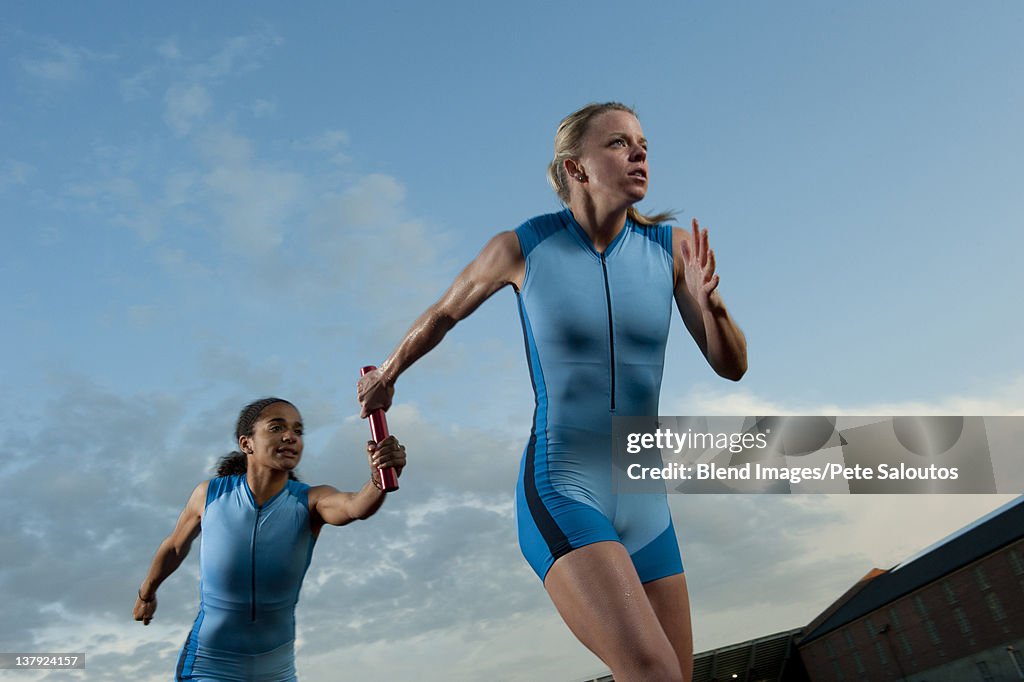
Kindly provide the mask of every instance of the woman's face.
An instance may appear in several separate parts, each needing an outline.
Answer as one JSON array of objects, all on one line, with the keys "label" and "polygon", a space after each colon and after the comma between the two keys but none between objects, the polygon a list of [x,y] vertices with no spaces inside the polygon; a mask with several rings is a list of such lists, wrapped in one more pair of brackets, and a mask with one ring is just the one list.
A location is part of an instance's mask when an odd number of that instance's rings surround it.
[{"label": "woman's face", "polygon": [[287,403],[279,402],[265,407],[253,427],[253,435],[240,437],[239,444],[243,452],[247,452],[257,464],[273,469],[290,471],[297,466],[301,458],[303,447],[303,427],[301,416],[295,407]]},{"label": "woman's face", "polygon": [[[648,183],[647,142],[639,122],[632,113],[619,110],[610,110],[595,116],[591,121],[581,141],[581,153],[576,162],[578,170],[585,178],[583,186],[594,197],[617,203],[621,201],[628,206],[642,199],[646,194]],[[567,166],[571,176],[576,174]]]}]

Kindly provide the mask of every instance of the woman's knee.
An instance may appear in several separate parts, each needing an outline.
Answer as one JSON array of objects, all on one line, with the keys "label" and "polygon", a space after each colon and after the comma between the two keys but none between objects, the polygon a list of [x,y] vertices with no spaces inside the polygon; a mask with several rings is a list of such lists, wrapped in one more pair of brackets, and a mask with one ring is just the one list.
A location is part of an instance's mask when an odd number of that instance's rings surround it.
[{"label": "woman's knee", "polygon": [[619,666],[611,666],[615,680],[625,682],[685,682],[678,660],[673,652],[668,652],[650,650],[635,652],[629,659]]}]

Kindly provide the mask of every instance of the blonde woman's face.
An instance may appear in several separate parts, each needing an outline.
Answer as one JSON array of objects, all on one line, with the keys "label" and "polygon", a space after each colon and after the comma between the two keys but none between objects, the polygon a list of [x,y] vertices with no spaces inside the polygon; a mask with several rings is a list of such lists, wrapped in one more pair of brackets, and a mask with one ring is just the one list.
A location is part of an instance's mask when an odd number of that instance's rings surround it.
[{"label": "blonde woman's face", "polygon": [[[647,142],[639,122],[633,113],[612,109],[594,117],[581,141],[581,155],[576,161],[579,171],[585,178],[583,186],[589,193],[614,202],[621,202],[631,205],[645,197],[648,185]],[[570,168],[570,176],[574,174]]]}]

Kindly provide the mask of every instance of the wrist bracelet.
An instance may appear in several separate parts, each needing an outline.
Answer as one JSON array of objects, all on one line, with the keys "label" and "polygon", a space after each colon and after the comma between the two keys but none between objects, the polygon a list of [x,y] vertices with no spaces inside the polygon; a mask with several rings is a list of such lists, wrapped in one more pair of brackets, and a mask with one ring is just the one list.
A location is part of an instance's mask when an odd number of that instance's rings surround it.
[{"label": "wrist bracelet", "polygon": [[138,593],[139,600],[143,602],[144,603],[150,603],[154,601],[155,599],[155,594],[154,597],[148,600],[144,599],[141,593],[141,588],[139,588]]}]

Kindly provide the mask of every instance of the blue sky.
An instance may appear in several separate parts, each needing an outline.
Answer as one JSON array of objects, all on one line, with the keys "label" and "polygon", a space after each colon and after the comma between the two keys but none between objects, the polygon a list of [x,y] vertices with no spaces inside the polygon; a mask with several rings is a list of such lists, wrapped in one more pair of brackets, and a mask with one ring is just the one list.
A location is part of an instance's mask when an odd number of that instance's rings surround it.
[{"label": "blue sky", "polygon": [[[559,207],[543,176],[558,120],[587,101],[620,100],[637,108],[651,147],[651,189],[641,209],[678,211],[680,225],[696,217],[711,230],[725,300],[749,339],[750,371],[739,385],[716,379],[679,323],[673,329],[661,399],[666,414],[861,413],[1020,414],[1024,395],[1019,302],[1024,136],[1018,118],[1024,107],[1024,7],[1014,2],[798,3],[654,3],[627,10],[621,3],[403,4],[310,3],[287,11],[271,2],[141,6],[110,2],[64,6],[13,3],[0,24],[0,222],[9,253],[0,266],[8,313],[0,337],[7,360],[0,368],[0,418],[11,455],[0,466],[0,481],[26,491],[4,501],[3,557],[0,587],[26,617],[26,629],[0,631],[2,650],[75,647],[98,653],[89,678],[119,679],[133,665],[162,680],[196,608],[195,558],[162,589],[161,619],[145,631],[123,617],[152,552],[215,457],[230,449],[234,415],[250,399],[273,392],[295,401],[311,428],[302,469],[307,480],[355,488],[361,481],[354,383],[360,365],[379,361],[493,233]],[[380,671],[383,680],[426,667],[440,678],[571,679],[601,668],[567,633],[515,547],[510,493],[533,406],[512,293],[500,292],[400,381],[391,423],[414,457],[400,495],[366,528],[343,528],[320,542],[300,608],[300,671],[308,678],[396,638],[421,659]],[[894,562],[1001,503],[1004,498],[778,499],[673,499],[682,546],[711,548],[688,561],[700,649],[803,624],[871,566]],[[757,550],[781,595],[803,575],[826,575],[809,594],[756,608],[723,579],[727,557]],[[384,580],[401,596],[397,631],[359,598],[371,580]],[[366,568],[375,525],[395,533],[395,556]],[[752,546],[716,547],[710,527],[747,529]],[[328,655],[325,643],[339,627],[361,646]],[[315,601],[346,605],[361,617],[342,626]],[[915,530],[907,538],[881,540],[893,514]],[[756,539],[788,524],[801,529],[767,543]],[[828,542],[838,530],[861,543]]]}]

